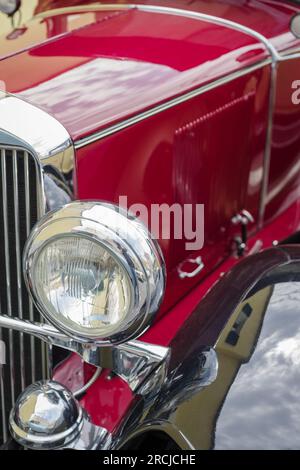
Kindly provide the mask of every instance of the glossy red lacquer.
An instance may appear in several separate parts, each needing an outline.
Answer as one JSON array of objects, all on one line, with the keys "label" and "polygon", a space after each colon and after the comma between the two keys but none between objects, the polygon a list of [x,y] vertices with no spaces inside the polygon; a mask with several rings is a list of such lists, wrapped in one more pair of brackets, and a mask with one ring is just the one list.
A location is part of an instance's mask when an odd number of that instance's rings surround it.
[{"label": "glossy red lacquer", "polygon": [[[71,32],[48,43],[38,46],[0,62],[0,75],[6,84],[7,90],[46,110],[63,123],[75,140],[161,102],[256,62],[268,56],[264,46],[260,42],[245,34],[214,24],[177,16],[142,12],[134,10],[117,12],[95,23]],[[16,69],[22,69],[22,75],[14,73]]]},{"label": "glossy red lacquer", "polygon": [[[177,106],[79,150],[77,154],[78,195],[80,199],[100,199],[119,203],[119,196],[127,196],[127,208],[138,202],[147,207],[150,215],[152,204],[191,204],[195,213],[195,204],[205,204],[205,246],[200,250],[189,251],[186,247],[187,237],[176,239],[172,233],[170,239],[159,238],[167,266],[168,277],[166,294],[162,312],[167,309],[204,277],[230,253],[230,241],[233,236],[231,218],[245,206],[251,211],[256,219],[259,203],[266,132],[270,75],[269,67],[265,67]],[[178,268],[182,262],[187,261],[183,269],[191,270],[188,260],[201,254],[205,267],[200,276],[183,280],[178,277]],[[150,217],[145,221],[151,230]]]},{"label": "glossy red lacquer", "polygon": [[269,185],[266,203],[266,221],[270,222],[280,213],[284,211],[296,200],[300,198],[300,105],[295,105],[292,100],[293,82],[300,77],[299,73],[300,67],[300,58],[288,61],[278,64],[276,101],[273,120],[272,150],[269,179]]},{"label": "glossy red lacquer", "polygon": [[[199,13],[203,13],[227,19],[254,29],[269,38],[278,49],[282,50],[299,45],[299,41],[289,32],[289,27],[291,16],[300,9],[296,4],[288,1],[265,0],[248,2],[239,0],[224,1],[218,0],[121,0],[120,7],[127,4],[141,4],[161,6],[193,11]],[[95,9],[99,5],[115,3],[110,0],[101,1],[89,0],[35,0],[26,0],[26,4],[32,3],[33,18],[10,34],[0,37],[0,56],[8,56],[48,41],[51,41],[60,35],[65,35],[81,27],[104,20],[114,14],[108,10],[103,11]]]},{"label": "glossy red lacquer", "polygon": [[[143,203],[149,208],[153,203],[205,204],[205,244],[203,250],[191,252],[186,249],[186,240],[159,240],[166,260],[168,277],[166,296],[156,322],[142,339],[154,344],[167,345],[215,281],[238,261],[231,255],[231,243],[238,230],[231,226],[231,217],[244,207],[254,215],[255,223],[250,226],[250,252],[270,246],[275,239],[281,240],[300,228],[299,199],[299,146],[300,110],[291,101],[291,81],[298,78],[299,60],[293,59],[279,64],[272,142],[265,222],[269,224],[259,231],[257,223],[262,186],[263,164],[269,116],[270,65],[266,65],[129,127],[78,150],[76,156],[77,198],[117,202],[120,195],[127,196],[128,204]],[[0,62],[0,76],[8,90],[51,113],[65,125],[74,139],[79,139],[184,93],[270,57],[265,47],[251,36],[210,22],[163,14],[136,11],[95,11],[93,5],[75,21],[71,6],[87,5],[92,2],[60,1],[39,2],[36,13],[44,13],[27,24],[25,32],[15,40],[6,38],[0,39],[0,50],[6,58]],[[172,1],[150,2],[214,15],[243,24],[265,35],[279,51],[298,50],[300,42],[290,32],[290,20],[298,9],[294,4],[271,1]],[[133,401],[133,396],[127,384],[117,377],[112,379],[105,370],[96,383],[87,391],[82,402],[94,421],[112,431],[120,422]],[[75,389],[92,375],[92,370],[73,356],[55,372],[58,379]],[[178,268],[183,262],[186,269],[190,269],[188,259],[202,256],[206,268],[194,279],[179,279]],[[51,13],[47,8],[66,7],[67,11]]]},{"label": "glossy red lacquer", "polygon": [[[300,41],[290,32],[290,22],[293,15],[300,10],[300,7],[294,2],[271,0],[232,0],[228,1],[218,0],[132,0],[127,3],[138,4],[155,5],[181,9],[215,16],[230,20],[250,28],[258,32],[268,38],[277,49],[281,51],[291,48],[298,48]],[[110,3],[109,0],[105,0],[101,3]]]},{"label": "glossy red lacquer", "polygon": [[[109,431],[113,431],[122,421],[126,413],[134,403],[134,397],[128,385],[119,377],[110,378],[108,371],[103,371],[100,377],[87,392],[81,402],[90,414],[94,423],[105,426]],[[205,295],[218,280],[240,260],[232,256],[223,263],[197,287],[155,324],[141,339],[147,343],[168,346],[177,333]],[[300,230],[300,203],[298,200],[274,222],[261,231],[258,237],[252,237],[249,241],[249,250],[254,253],[258,250],[271,247],[274,241],[283,240],[292,233]],[[66,365],[61,366],[55,374],[55,378],[75,391],[77,386],[74,382],[72,371],[80,375],[84,373],[81,360],[76,355],[72,355],[68,360]],[[90,366],[86,366],[89,375],[86,379],[90,378],[91,373]]]}]

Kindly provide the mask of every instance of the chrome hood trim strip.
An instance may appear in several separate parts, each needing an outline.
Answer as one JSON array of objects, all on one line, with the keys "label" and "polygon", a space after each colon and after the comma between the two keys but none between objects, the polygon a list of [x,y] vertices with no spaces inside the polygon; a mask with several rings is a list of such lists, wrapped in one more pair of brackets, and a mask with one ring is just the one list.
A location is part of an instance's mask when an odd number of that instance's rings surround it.
[{"label": "chrome hood trim strip", "polygon": [[156,115],[207,92],[232,81],[247,74],[271,64],[272,62],[271,58],[259,62],[251,66],[230,74],[193,90],[168,101],[160,105],[158,105],[144,112],[137,114],[130,118],[119,122],[119,123],[92,134],[82,139],[75,141],[74,145],[75,149],[79,149],[118,132],[144,120]]},{"label": "chrome hood trim strip", "polygon": [[[253,66],[242,69],[190,92],[182,95],[175,99],[172,99],[161,105],[156,106],[145,112],[136,115],[115,125],[97,132],[75,142],[75,148],[79,149],[128,127],[143,120],[162,112],[199,95],[231,81],[248,73],[258,68],[271,64],[271,80],[269,102],[269,107],[268,126],[266,140],[264,160],[264,172],[261,192],[258,223],[258,227],[261,228],[263,224],[266,207],[266,199],[268,187],[271,152],[271,146],[273,126],[273,116],[275,104],[277,72],[277,66],[279,62],[294,58],[294,54],[281,55],[276,49],[270,40],[263,35],[250,28],[230,20],[211,15],[169,7],[149,5],[133,4],[119,5],[119,10],[136,9],[144,12],[174,15],[212,23],[227,27],[245,34],[251,36],[265,46],[270,55],[270,59],[259,62]],[[108,4],[99,7],[104,10],[115,9],[116,5]]]}]

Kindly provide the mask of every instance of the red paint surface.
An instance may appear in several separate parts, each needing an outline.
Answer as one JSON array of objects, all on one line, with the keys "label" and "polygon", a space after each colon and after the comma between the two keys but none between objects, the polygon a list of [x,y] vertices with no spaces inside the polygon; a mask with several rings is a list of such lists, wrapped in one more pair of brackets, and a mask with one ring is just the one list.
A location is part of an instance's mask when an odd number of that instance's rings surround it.
[{"label": "red paint surface", "polygon": [[[207,14],[227,19],[239,23],[256,31],[268,38],[279,51],[291,48],[299,47],[300,43],[299,39],[296,39],[290,31],[290,22],[291,18],[295,13],[300,11],[300,7],[294,3],[286,1],[274,0],[253,0],[249,1],[245,0],[172,0],[132,0],[127,3],[139,3],[151,5],[165,6],[189,10]],[[104,0],[104,3],[109,3],[109,0]]]},{"label": "red paint surface", "polygon": [[[246,35],[211,23],[174,16],[134,11],[94,11],[92,4],[89,11],[77,16],[72,10],[72,6],[88,5],[92,2],[68,1],[39,2],[35,14],[49,10],[44,17],[37,17],[27,24],[23,35],[14,39],[0,38],[0,50],[4,56],[14,54],[10,58],[0,61],[0,77],[10,92],[16,93],[54,115],[67,127],[73,138],[79,138],[144,110],[149,107],[252,63],[265,55],[262,45]],[[299,197],[299,110],[291,102],[291,80],[297,76],[299,61],[291,61],[279,65],[278,87],[268,199],[266,219],[270,220],[284,210]],[[192,10],[229,19],[254,29],[268,37],[279,50],[294,48],[300,43],[288,32],[291,18],[299,8],[294,5],[281,2],[199,1],[158,1],[157,4]],[[252,159],[250,171],[258,186],[261,160],[260,156]],[[248,187],[247,206],[256,208],[257,188],[252,192]],[[113,200],[117,194],[111,194],[105,199],[106,189],[100,188],[95,198]],[[68,14],[52,14],[50,8],[69,7]],[[90,191],[93,195],[100,184],[93,184]],[[95,166],[102,165],[102,158],[96,157]],[[242,136],[237,127],[230,131]],[[90,180],[90,176],[85,173],[81,179]],[[217,103],[211,108],[213,113],[218,107]],[[86,150],[89,155],[93,150],[92,146]],[[136,143],[130,142],[129,149]],[[221,260],[217,252],[215,258]]]},{"label": "red paint surface", "polygon": [[[139,202],[149,207],[154,203],[205,204],[205,245],[201,252],[206,268],[198,278],[181,281],[176,270],[182,261],[199,254],[186,252],[185,240],[160,240],[168,268],[168,280],[166,298],[158,320],[142,339],[155,344],[168,345],[197,304],[220,276],[237,262],[229,253],[230,241],[234,234],[229,220],[239,209],[246,208],[257,216],[261,185],[263,154],[265,144],[269,85],[269,66],[255,72],[80,150],[77,154],[78,198],[101,199],[117,202],[119,195],[127,195],[129,204]],[[80,26],[72,24],[72,13],[34,20],[18,39],[0,39],[0,51],[10,57],[0,62],[0,79],[5,81],[8,91],[16,93],[54,115],[67,127],[73,138],[82,137],[170,98],[253,63],[267,55],[263,46],[247,35],[210,23],[177,17],[136,11],[107,14],[93,12],[91,6],[91,12],[81,15]],[[289,93],[291,82],[299,67],[299,61],[280,64],[275,112],[267,211],[267,219],[271,224],[258,233],[253,225],[250,247],[261,242],[266,249],[276,239],[282,239],[299,228],[299,118],[299,109],[292,107]],[[296,6],[268,0],[260,2],[172,0],[158,3],[203,12],[240,22],[264,34],[280,51],[299,47],[299,42],[289,32],[290,19],[297,10]],[[82,401],[94,422],[112,431],[120,422],[134,399],[129,388],[119,377],[108,380],[106,370],[88,391]],[[88,379],[92,371],[72,356],[56,373],[55,377],[75,390],[82,382],[82,373]],[[46,2],[50,7],[79,5],[81,1]]]},{"label": "red paint surface", "polygon": [[[126,383],[120,377],[115,377],[111,380],[107,379],[108,371],[103,371],[100,377],[88,391],[81,402],[90,415],[93,423],[104,426],[110,431],[116,429],[121,422],[133,403],[135,397]],[[221,265],[202,283],[189,294],[154,325],[141,339],[147,343],[168,346],[177,333],[201,300],[216,282],[239,261],[232,257]],[[253,250],[258,243],[261,249],[271,247],[273,242],[283,240],[292,233],[300,229],[300,202],[294,204],[271,224],[267,226],[260,232],[259,237],[252,237],[249,242],[249,250]],[[69,371],[73,360],[74,371],[76,371],[80,360],[74,354],[69,360],[66,368],[62,367],[55,378],[66,384],[70,382]],[[89,369],[89,378],[91,371]]]},{"label": "red paint surface", "polygon": [[266,221],[268,222],[274,219],[278,214],[282,213],[295,201],[300,198],[300,105],[293,104],[292,99],[292,83],[299,77],[300,63],[300,59],[296,59],[280,63],[278,69],[276,103],[274,116],[273,127],[272,149],[266,212]]},{"label": "red paint surface", "polygon": [[[172,231],[170,239],[158,238],[166,261],[168,275],[166,296],[161,312],[166,311],[206,276],[229,254],[234,233],[231,219],[237,212],[246,207],[256,219],[260,196],[263,160],[265,146],[270,72],[268,66],[225,85],[217,88],[122,131],[79,150],[77,154],[77,178],[79,199],[98,199],[119,203],[119,196],[127,196],[128,206],[139,203],[147,207],[149,215],[153,204],[178,204],[182,207],[191,203],[194,212],[193,223],[195,228],[195,204],[205,204],[204,248],[192,251],[187,249],[188,238],[176,239]],[[203,257],[205,268],[196,278],[180,280],[177,270],[180,264],[187,260],[182,269],[190,270],[196,268],[187,261],[199,255]],[[144,222],[149,224],[150,218],[146,220],[141,216]]]},{"label": "red paint surface", "polygon": [[[133,393],[126,383],[120,378],[116,376],[110,377],[110,371],[103,370],[101,375],[95,383],[91,385],[80,401],[82,406],[86,409],[94,424],[101,426],[113,433],[113,431],[127,411],[133,401],[134,397]],[[85,364],[79,356],[72,354],[62,363],[56,368],[53,375],[53,379],[64,385],[74,393],[80,389],[92,376],[96,369],[88,364]]]},{"label": "red paint surface", "polygon": [[80,400],[81,404],[92,418],[93,423],[103,427],[111,432],[118,426],[133,402],[134,396],[127,383],[117,376],[110,378],[109,375],[109,371],[104,370],[97,382],[90,387],[84,397]]},{"label": "red paint surface", "polygon": [[[155,5],[188,10],[204,13],[228,19],[244,25],[257,31],[269,38],[277,48],[281,50],[299,45],[299,41],[289,32],[289,27],[291,16],[300,9],[295,3],[284,1],[276,1],[272,0],[258,1],[252,0],[251,2],[238,0],[225,1],[221,0],[130,0],[124,0],[120,3]],[[111,0],[98,1],[92,0],[39,0],[31,20],[24,25],[26,29],[24,34],[14,40],[9,40],[4,36],[0,37],[0,55],[5,56],[11,55],[57,37],[59,35],[65,35],[83,26],[92,24],[101,21],[112,14],[108,11],[95,11],[93,5],[102,4],[112,4]],[[51,10],[65,7],[69,9],[67,14],[52,15]],[[82,6],[90,6],[89,10],[81,14],[80,21],[75,8]],[[27,4],[32,0],[26,0]],[[38,17],[41,13],[44,17]]]},{"label": "red paint surface", "polygon": [[[225,27],[192,19],[170,15],[147,13],[134,10],[111,15],[106,19],[71,32],[48,43],[38,46],[0,62],[0,77],[6,83],[7,91],[17,94],[55,116],[68,130],[75,140],[154,105],[181,94],[229,73],[250,65],[268,56],[264,46],[252,37]],[[22,69],[22,74],[15,74],[16,70]]]}]

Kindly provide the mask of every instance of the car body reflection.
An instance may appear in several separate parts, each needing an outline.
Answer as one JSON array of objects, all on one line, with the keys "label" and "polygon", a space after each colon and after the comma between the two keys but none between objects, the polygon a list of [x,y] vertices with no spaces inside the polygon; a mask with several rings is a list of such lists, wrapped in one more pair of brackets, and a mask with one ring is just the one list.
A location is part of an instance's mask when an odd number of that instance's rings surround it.
[{"label": "car body reflection", "polygon": [[[231,449],[300,449],[300,415],[299,387],[300,379],[300,282],[290,282],[267,287],[258,292],[239,307],[222,333],[216,346],[219,362],[219,371],[217,380],[202,393],[203,417],[209,426],[201,426],[202,430],[208,429],[208,433],[200,431],[202,448]],[[248,316],[238,333],[238,327],[246,306],[248,306]]]}]

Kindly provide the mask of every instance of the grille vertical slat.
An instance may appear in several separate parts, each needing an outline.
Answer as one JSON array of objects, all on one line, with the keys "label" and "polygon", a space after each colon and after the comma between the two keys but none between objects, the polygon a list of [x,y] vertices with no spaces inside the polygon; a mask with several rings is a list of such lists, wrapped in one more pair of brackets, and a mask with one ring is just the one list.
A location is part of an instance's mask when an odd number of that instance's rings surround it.
[{"label": "grille vertical slat", "polygon": [[[19,222],[20,218],[19,209],[19,200],[18,177],[17,151],[13,149],[13,172],[14,206],[14,213],[15,235],[16,262],[17,276],[17,288],[18,310],[18,317],[23,320],[22,290],[21,263],[20,235],[20,229]],[[22,389],[24,389],[26,384],[25,373],[25,359],[24,334],[19,332],[20,352],[20,362],[21,384]]]},{"label": "grille vertical slat", "polygon": [[[8,197],[7,192],[7,182],[6,159],[6,154],[7,152],[3,149],[1,149],[2,190],[3,212],[3,220],[4,242],[4,247],[5,251],[4,256],[5,263],[6,283],[6,304],[7,314],[12,317],[11,297],[10,274],[10,252],[8,228],[8,208],[7,201]],[[14,336],[13,332],[9,329],[9,359],[10,373],[11,399],[13,403],[15,400],[15,381],[14,346]],[[1,297],[1,305],[3,303]]]},{"label": "grille vertical slat", "polygon": [[[22,257],[24,245],[33,226],[41,215],[39,208],[41,204],[41,169],[31,154],[21,149],[13,148],[6,148],[0,144],[0,195],[2,199],[0,207],[0,304],[2,313],[11,316],[33,321],[41,321],[40,315],[29,298],[24,282],[22,272]],[[7,363],[2,369],[2,380],[0,376],[0,409],[0,443],[8,438],[7,426],[8,414],[16,398],[27,385],[46,376],[46,365],[47,357],[45,345],[39,340],[19,332],[2,329],[2,338],[6,345],[7,351]]]},{"label": "grille vertical slat", "polygon": [[[1,414],[3,433],[3,440],[6,441],[8,436],[7,433],[7,425],[5,411],[5,405],[4,388],[4,384],[3,371],[0,371],[0,383],[1,403]],[[2,335],[1,338],[2,340]]]},{"label": "grille vertical slat", "polygon": [[[5,408],[4,384],[4,380],[2,367],[0,365],[0,396],[1,400],[0,413],[0,421],[2,424],[3,433],[3,437],[4,441],[7,440],[7,428],[6,417],[4,412]],[[2,330],[0,327],[0,340],[4,339],[3,338]],[[2,314],[1,301],[1,295],[0,298],[0,314]]]},{"label": "grille vertical slat", "polygon": [[[5,403],[5,399],[4,378],[3,367],[0,366],[0,396],[1,400],[0,405],[0,415],[1,419],[0,422],[2,426],[3,432],[3,440],[5,441],[7,438],[7,425],[5,411],[6,408]],[[0,230],[0,245],[4,247],[3,231]],[[6,285],[3,282],[3,270],[0,269],[0,274],[1,278],[0,285]],[[2,208],[2,204],[0,204],[0,220],[3,220],[2,213],[3,212]],[[0,330],[0,340],[3,340],[3,332],[1,327]],[[2,197],[2,181],[0,177],[0,192]],[[0,297],[0,313],[3,313],[1,302],[1,294]],[[1,149],[0,151],[0,157],[2,157]],[[0,169],[1,171],[1,164]]]},{"label": "grille vertical slat", "polygon": [[[28,237],[31,229],[31,215],[30,192],[29,168],[29,156],[26,151],[24,154],[24,168],[25,190],[25,199],[26,221],[26,237]],[[31,366],[31,378],[32,382],[36,382],[35,357],[35,339],[32,335],[30,338]],[[29,299],[29,317],[30,321],[34,321],[33,303],[31,299]]]}]

